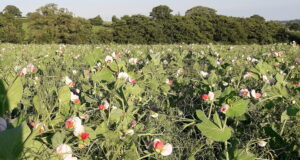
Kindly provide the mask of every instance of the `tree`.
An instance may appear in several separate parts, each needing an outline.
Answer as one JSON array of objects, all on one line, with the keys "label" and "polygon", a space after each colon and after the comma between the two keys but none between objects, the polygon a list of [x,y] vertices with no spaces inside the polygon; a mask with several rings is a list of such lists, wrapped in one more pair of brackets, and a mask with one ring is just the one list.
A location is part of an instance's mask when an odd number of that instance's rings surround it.
[{"label": "tree", "polygon": [[112,22],[117,22],[119,20],[114,14],[112,17]]},{"label": "tree", "polygon": [[92,31],[92,27],[89,21],[85,19],[81,18],[73,17],[72,13],[66,9],[62,8],[58,8],[56,4],[48,4],[41,7],[34,12],[29,15],[28,19],[29,25],[30,41],[37,43],[63,43],[74,44],[89,43]]},{"label": "tree", "polygon": [[215,15],[217,11],[214,9],[202,6],[198,6],[194,7],[186,11],[185,15],[187,16],[198,15]]},{"label": "tree", "polygon": [[169,6],[163,5],[159,5],[161,6],[154,7],[151,12],[150,15],[153,19],[158,20],[168,19],[172,16],[171,13],[173,10],[168,7]]},{"label": "tree", "polygon": [[95,17],[90,19],[89,20],[92,25],[99,26],[103,24],[103,21],[101,17],[99,16],[101,15],[99,15]]},{"label": "tree", "polygon": [[255,19],[259,21],[265,21],[265,18],[259,15],[255,14],[256,15],[253,15],[249,18]]},{"label": "tree", "polygon": [[300,22],[289,22],[289,24],[288,22],[286,26],[291,30],[300,31]]},{"label": "tree", "polygon": [[17,17],[21,17],[22,16],[22,12],[17,7],[13,5],[8,5],[3,9],[3,13],[7,15],[11,15]]},{"label": "tree", "polygon": [[20,43],[23,41],[24,37],[24,30],[22,29],[22,25],[21,21],[17,19],[12,16],[10,16],[4,15],[0,13],[0,41],[3,42],[16,43]]}]

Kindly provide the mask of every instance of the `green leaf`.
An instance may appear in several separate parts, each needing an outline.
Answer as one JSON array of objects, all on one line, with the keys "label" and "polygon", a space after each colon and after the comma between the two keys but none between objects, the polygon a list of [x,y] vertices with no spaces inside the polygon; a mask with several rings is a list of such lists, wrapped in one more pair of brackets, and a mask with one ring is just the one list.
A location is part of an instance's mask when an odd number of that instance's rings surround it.
[{"label": "green leaf", "polygon": [[231,104],[229,104],[230,106],[227,112],[226,113],[227,116],[232,117],[237,117],[241,116],[245,113],[246,113],[249,102],[249,100],[241,100],[243,99],[239,100],[235,102],[234,102]]},{"label": "green leaf", "polygon": [[233,160],[254,160],[256,159],[255,155],[249,152],[244,151],[246,150],[239,149],[234,152],[234,156]]},{"label": "green leaf", "polygon": [[220,129],[222,126],[222,125],[221,121],[217,112],[215,114],[214,112],[213,119],[214,121],[218,126]]},{"label": "green leaf", "polygon": [[118,69],[118,65],[115,61],[113,62],[109,64],[108,64],[111,70],[115,71],[116,72],[120,71]]},{"label": "green leaf", "polygon": [[96,63],[96,59],[95,61],[94,55],[88,55],[90,56],[86,56],[85,59],[85,60],[87,63],[88,64],[91,66],[94,66]]},{"label": "green leaf", "polygon": [[101,82],[102,81],[113,82],[111,81],[115,80],[115,78],[113,74],[109,69],[105,68],[101,69],[103,70],[97,72],[92,76],[92,80],[95,81]]},{"label": "green leaf", "polygon": [[11,111],[15,108],[16,108],[18,103],[19,103],[22,98],[23,90],[23,86],[20,78],[17,78],[14,82],[9,89],[7,93],[7,97],[9,106],[9,110]]},{"label": "green leaf", "polygon": [[287,111],[285,110],[281,115],[281,122],[284,122],[285,120],[289,120],[289,116],[287,115]]},{"label": "green leaf", "polygon": [[143,89],[137,85],[133,86],[131,85],[127,85],[126,90],[124,90],[125,94],[127,95],[131,94],[132,95],[138,95],[142,93],[143,91]]},{"label": "green leaf", "polygon": [[59,109],[61,113],[65,115],[69,113],[70,108],[69,104],[71,97],[71,93],[69,88],[70,87],[66,85],[59,89],[58,94],[58,101],[59,99],[60,108]]},{"label": "green leaf", "polygon": [[231,136],[231,129],[228,127],[223,128],[219,127],[209,120],[205,115],[203,111],[199,110],[197,110],[196,113],[197,117],[202,121],[202,123],[196,124],[197,128],[200,130],[203,135],[210,139],[215,141],[224,142],[228,140]]},{"label": "green leaf", "polygon": [[255,67],[258,72],[262,75],[264,75],[268,73],[268,72],[272,72],[273,70],[273,66],[265,62],[261,61],[255,66],[257,67]]},{"label": "green leaf", "polygon": [[5,85],[1,79],[0,80],[0,118],[3,114],[3,113],[7,111],[9,106],[8,107],[8,102],[6,94],[6,89]]},{"label": "green leaf", "polygon": [[110,115],[110,120],[114,122],[116,122],[120,121],[121,117],[122,119],[123,114],[123,110],[122,110],[118,108],[119,109],[115,109],[111,110]]},{"label": "green leaf", "polygon": [[23,149],[23,138],[22,136],[24,131],[22,126],[18,126],[18,127],[12,129],[8,129],[4,131],[0,132],[0,159],[8,159],[6,160],[14,159],[18,159],[18,158],[21,153]]},{"label": "green leaf", "polygon": [[166,84],[165,84],[161,86],[161,88],[163,92],[164,93],[168,93],[171,88],[170,85]]},{"label": "green leaf", "polygon": [[33,102],[34,107],[38,114],[43,115],[44,115],[45,111],[44,104],[42,104],[39,96],[37,94],[35,97],[34,95]]},{"label": "green leaf", "polygon": [[289,106],[287,109],[287,115],[290,116],[296,116],[300,109],[299,109],[295,106]]},{"label": "green leaf", "polygon": [[229,87],[225,88],[225,89],[221,94],[222,99],[223,97],[228,96],[233,92],[234,92],[234,88],[232,87]]},{"label": "green leaf", "polygon": [[61,132],[56,132],[58,133],[55,133],[51,139],[51,141],[53,148],[55,148],[59,146],[61,144],[63,144],[65,138],[65,134]]},{"label": "green leaf", "polygon": [[103,122],[98,126],[97,127],[95,130],[95,133],[98,134],[104,134],[109,131],[108,126],[107,128],[107,124],[105,121]]},{"label": "green leaf", "polygon": [[129,151],[128,149],[125,153],[126,153],[125,158],[125,160],[132,160],[139,159],[140,158],[138,153],[137,148],[135,145],[136,144],[132,144]]},{"label": "green leaf", "polygon": [[284,81],[284,76],[283,75],[278,73],[277,75],[276,73],[276,78],[275,76],[277,83],[281,84],[285,84]]}]

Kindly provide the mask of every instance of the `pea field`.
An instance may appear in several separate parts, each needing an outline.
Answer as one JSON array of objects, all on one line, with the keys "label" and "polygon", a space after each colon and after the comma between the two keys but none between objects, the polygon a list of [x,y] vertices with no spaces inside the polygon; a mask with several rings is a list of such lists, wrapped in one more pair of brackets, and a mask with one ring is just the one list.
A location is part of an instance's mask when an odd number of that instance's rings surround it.
[{"label": "pea field", "polygon": [[26,45],[1,43],[0,48],[0,160],[7,160],[60,160],[166,160],[278,160],[297,160],[300,156],[300,50],[298,44],[248,45],[178,45],[119,45],[115,44],[103,45],[63,45],[53,44],[42,45],[34,44]]}]

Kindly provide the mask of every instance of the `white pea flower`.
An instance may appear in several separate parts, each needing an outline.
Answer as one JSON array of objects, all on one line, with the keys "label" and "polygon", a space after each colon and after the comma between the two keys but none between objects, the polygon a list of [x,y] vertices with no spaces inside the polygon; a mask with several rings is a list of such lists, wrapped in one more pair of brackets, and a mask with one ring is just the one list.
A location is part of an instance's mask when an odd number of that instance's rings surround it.
[{"label": "white pea flower", "polygon": [[79,125],[75,127],[73,133],[75,137],[76,135],[76,137],[85,132],[84,127],[83,125]]},{"label": "white pea flower", "polygon": [[258,142],[258,145],[261,147],[265,147],[267,143],[266,141],[262,140]]},{"label": "white pea flower", "polygon": [[113,57],[109,56],[106,56],[105,61],[107,63],[112,63],[113,61]]},{"label": "white pea flower", "polygon": [[66,144],[62,144],[60,145],[56,148],[56,152],[61,156],[64,158],[62,159],[68,159],[66,158],[72,157],[72,150],[70,146]]}]

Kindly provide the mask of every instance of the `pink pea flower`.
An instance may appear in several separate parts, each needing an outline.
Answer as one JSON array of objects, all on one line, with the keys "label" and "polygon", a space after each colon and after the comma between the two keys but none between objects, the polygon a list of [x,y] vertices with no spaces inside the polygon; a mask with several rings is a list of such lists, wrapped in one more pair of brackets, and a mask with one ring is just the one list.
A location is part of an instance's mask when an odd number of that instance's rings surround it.
[{"label": "pink pea flower", "polygon": [[163,144],[165,143],[159,140],[160,139],[155,139],[153,143],[153,146],[156,151],[157,152],[161,154],[163,156],[167,156],[171,154],[173,149],[173,146],[170,144],[169,143],[165,144]]},{"label": "pink pea flower", "polygon": [[252,97],[257,99],[262,97],[262,94],[260,93],[256,93],[256,92],[253,88],[251,91],[251,95]]},{"label": "pink pea flower", "polygon": [[249,93],[248,89],[241,89],[240,92],[240,96],[246,97],[250,97],[250,93]]},{"label": "pink pea flower", "polygon": [[227,113],[225,112],[229,109],[229,105],[225,104],[226,105],[222,105],[220,108],[220,112],[225,113]]}]

